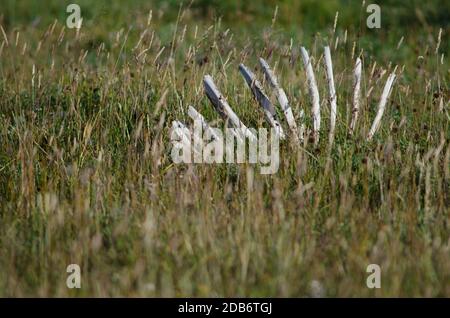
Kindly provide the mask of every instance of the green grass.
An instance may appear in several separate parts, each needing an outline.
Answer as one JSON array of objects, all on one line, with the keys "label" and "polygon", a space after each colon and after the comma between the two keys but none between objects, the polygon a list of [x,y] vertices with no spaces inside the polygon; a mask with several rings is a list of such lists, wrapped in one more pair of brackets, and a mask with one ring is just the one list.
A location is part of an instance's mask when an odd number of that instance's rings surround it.
[{"label": "green grass", "polygon": [[[265,1],[266,6],[230,1],[197,1],[180,11],[177,2],[150,1],[79,1],[85,21],[79,35],[65,27],[65,1],[46,1],[46,7],[27,1],[6,0],[0,11],[0,21],[9,42],[0,34],[0,296],[312,296],[314,287],[320,284],[323,296],[450,296],[450,267],[449,194],[450,172],[448,4],[438,1],[414,2],[404,7],[391,0],[382,5],[382,30],[365,29],[365,13],[359,1],[280,1],[277,20],[272,24],[275,1]],[[262,78],[256,58],[262,56],[275,66],[296,115],[304,108],[310,128],[310,105],[299,47],[304,44],[315,59],[315,70],[322,101],[322,138],[317,148],[308,142],[302,149],[285,141],[281,144],[280,169],[276,175],[261,176],[256,165],[174,165],[170,158],[170,127],[173,119],[191,123],[186,113],[188,105],[194,105],[209,120],[222,124],[203,92],[202,77],[210,73],[238,115],[249,127],[267,126],[262,113],[236,68],[243,61]],[[373,93],[363,103],[355,136],[348,137],[354,58],[361,50],[364,63],[362,93],[368,93],[371,68],[376,61],[375,74],[398,67],[398,76],[380,128],[372,142],[365,142],[387,74],[375,84]],[[327,146],[329,115],[325,74],[321,57],[324,44],[334,43],[339,36],[339,44],[332,52],[338,97],[337,135],[332,149]],[[66,267],[74,262],[82,267],[82,289],[70,291],[66,286]],[[373,262],[382,268],[382,289],[371,290],[366,287],[366,267]],[[434,53],[440,28],[444,29],[438,54]],[[336,10],[340,12],[336,33],[332,30]],[[147,26],[148,12],[153,9],[152,23]]]}]

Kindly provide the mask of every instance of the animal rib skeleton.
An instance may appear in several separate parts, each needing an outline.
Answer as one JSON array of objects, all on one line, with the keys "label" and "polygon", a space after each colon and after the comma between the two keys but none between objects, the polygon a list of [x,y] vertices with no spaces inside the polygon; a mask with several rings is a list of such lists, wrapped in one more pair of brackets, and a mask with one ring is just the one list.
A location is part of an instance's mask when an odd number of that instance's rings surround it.
[{"label": "animal rib skeleton", "polygon": [[[300,123],[298,128],[287,96],[270,66],[264,59],[260,57],[259,62],[266,79],[275,95],[291,133],[295,142],[300,143],[305,139],[304,111],[300,109]],[[229,126],[237,128],[240,133],[236,138],[254,140],[257,136],[241,121],[217,87],[210,75],[205,75],[203,82],[206,95],[220,116],[227,121]],[[254,98],[262,108],[267,122],[274,128],[281,140],[287,137],[278,119],[274,105],[264,90],[263,85],[258,80],[253,72],[243,64],[239,64],[239,69]],[[312,62],[306,49],[302,46],[300,50],[303,61],[311,103],[311,110],[313,122],[312,132],[315,146],[318,142],[321,124],[320,107],[320,98]],[[324,61],[328,86],[328,98],[330,110],[330,127],[329,138],[331,144],[334,139],[338,102],[335,88],[333,70],[330,49],[327,45],[324,49]],[[355,62],[351,114],[351,122],[349,128],[350,135],[354,133],[360,111],[362,64],[361,58],[357,58]],[[378,106],[378,110],[366,139],[370,142],[380,126],[382,117],[396,77],[394,70],[389,76],[384,87]],[[194,107],[189,106],[189,116],[195,120],[200,120],[205,131],[211,131],[212,138],[220,138],[214,134],[204,118]],[[174,121],[173,126],[177,128],[182,136],[182,129],[188,129],[180,121]],[[184,134],[182,142],[189,142]]]}]

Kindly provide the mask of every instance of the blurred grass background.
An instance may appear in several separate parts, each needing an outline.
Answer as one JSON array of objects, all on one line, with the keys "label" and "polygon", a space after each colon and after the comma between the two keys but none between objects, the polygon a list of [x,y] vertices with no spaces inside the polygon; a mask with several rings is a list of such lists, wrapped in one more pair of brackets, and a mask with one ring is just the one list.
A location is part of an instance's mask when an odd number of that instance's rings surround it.
[{"label": "blurred grass background", "polygon": [[[92,41],[100,43],[106,39],[109,34],[122,28],[126,29],[135,27],[136,17],[153,10],[153,21],[158,27],[158,34],[162,41],[170,42],[180,8],[188,9],[190,17],[186,22],[202,25],[208,25],[220,19],[222,26],[237,34],[243,27],[247,36],[260,37],[264,29],[271,26],[275,10],[277,7],[276,30],[287,42],[291,37],[295,42],[308,45],[314,42],[314,36],[319,34],[323,37],[332,28],[336,13],[339,12],[337,30],[342,33],[347,30],[349,34],[355,35],[360,46],[370,51],[374,56],[396,62],[402,61],[416,53],[409,48],[433,39],[440,28],[448,31],[450,23],[450,1],[442,0],[431,0],[427,1],[415,0],[402,1],[394,0],[385,0],[374,2],[381,6],[382,29],[368,29],[365,24],[368,14],[365,9],[372,1],[352,0],[329,0],[325,1],[305,0],[264,0],[255,2],[235,0],[224,1],[214,0],[181,1],[173,0],[130,0],[126,1],[108,0],[79,0],[75,2],[81,6],[85,26],[89,26]],[[27,0],[2,0],[0,15],[0,23],[7,29],[40,28],[56,20],[64,22],[67,17],[66,8],[74,0],[45,0],[41,1]],[[445,31],[440,48],[445,52],[450,50],[448,38]],[[400,51],[395,50],[397,44],[403,36],[405,43],[410,43],[411,47],[403,46]]]},{"label": "blurred grass background", "polygon": [[79,4],[83,9],[83,15],[88,19],[94,19],[101,18],[106,16],[115,23],[122,24],[132,24],[129,13],[137,9],[144,10],[161,10],[165,11],[164,22],[173,22],[177,15],[180,5],[192,7],[196,20],[222,16],[225,21],[234,25],[245,25],[249,23],[266,23],[272,19],[275,7],[279,8],[278,22],[287,28],[296,27],[323,29],[333,22],[335,12],[340,11],[340,21],[343,27],[351,29],[359,26],[354,20],[361,15],[362,4],[368,5],[374,2],[382,7],[383,23],[388,29],[397,28],[399,32],[423,27],[427,25],[439,25],[448,28],[450,21],[450,2],[445,0],[431,0],[427,1],[415,0],[404,1],[394,0],[369,1],[353,0],[329,0],[325,1],[307,0],[264,0],[255,2],[236,0],[223,1],[219,0],[204,0],[188,1],[166,0],[129,0],[125,1],[109,0],[98,0],[94,1],[86,0],[45,0],[41,1],[27,0],[18,1],[14,0],[2,0],[1,11],[3,15],[3,23],[9,26],[32,23],[39,19],[46,23],[56,18],[65,19],[65,9],[69,3]]}]

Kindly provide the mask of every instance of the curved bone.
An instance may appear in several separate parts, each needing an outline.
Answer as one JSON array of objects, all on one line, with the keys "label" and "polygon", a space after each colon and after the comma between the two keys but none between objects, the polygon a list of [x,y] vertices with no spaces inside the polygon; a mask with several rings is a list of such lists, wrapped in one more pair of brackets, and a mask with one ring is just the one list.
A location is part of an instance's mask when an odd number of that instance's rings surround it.
[{"label": "curved bone", "polygon": [[[293,134],[295,139],[298,141],[303,139],[303,130],[304,132],[303,124],[301,124],[301,133],[299,134],[295,120],[293,114],[292,109],[289,104],[289,102],[284,89],[279,86],[278,80],[276,76],[271,69],[267,62],[262,58],[260,58],[259,61],[264,73],[266,78],[274,90],[278,101],[280,105],[285,117],[289,127]],[[302,109],[301,111],[301,116],[300,120],[303,121],[304,114]]]},{"label": "curved bone", "polygon": [[352,117],[350,127],[350,134],[353,134],[354,130],[355,130],[356,124],[358,117],[360,105],[361,92],[360,87],[361,89],[361,79],[362,67],[362,63],[360,58],[357,58],[354,71],[354,84],[353,100]]},{"label": "curved bone", "polygon": [[321,119],[320,114],[320,99],[316,81],[311,62],[309,55],[305,48],[301,46],[301,53],[303,60],[307,78],[309,91],[311,96],[312,102],[313,127],[314,141],[316,145],[319,140],[320,123]]},{"label": "curved bone", "polygon": [[189,115],[194,121],[199,120],[201,123],[203,130],[211,136],[215,140],[221,140],[221,137],[217,135],[215,131],[211,128],[205,119],[193,106],[189,106],[188,113]]},{"label": "curved bone", "polygon": [[337,97],[335,89],[333,70],[331,55],[329,46],[324,47],[325,62],[327,79],[329,91],[330,111],[330,142],[333,140],[334,136],[336,120],[337,112]]},{"label": "curved bone", "polygon": [[[173,129],[182,142],[187,145],[192,146],[191,138],[192,132],[181,122],[176,120],[172,122],[172,125]],[[202,140],[198,139],[200,138],[194,134],[194,145],[193,149],[195,153],[200,154],[202,154]]]},{"label": "curved bone", "polygon": [[206,75],[204,78],[204,86],[206,95],[213,105],[217,112],[221,115],[224,120],[228,121],[229,124],[235,128],[240,129],[244,137],[246,137],[253,141],[257,140],[256,136],[245,126],[229,105],[224,96],[219,91],[210,75]]},{"label": "curved bone", "polygon": [[374,120],[368,135],[367,140],[369,141],[371,140],[378,129],[380,125],[387,101],[391,93],[393,84],[396,77],[395,73],[391,73],[388,78],[384,87],[381,98],[379,103],[378,110],[377,114]]},{"label": "curved bone", "polygon": [[276,118],[276,113],[274,108],[272,104],[267,96],[264,92],[261,83],[257,80],[255,76],[244,64],[240,64],[239,69],[247,84],[251,90],[255,99],[256,99],[263,109],[264,111],[267,122],[273,127],[281,139],[286,139],[282,128],[280,124]]}]

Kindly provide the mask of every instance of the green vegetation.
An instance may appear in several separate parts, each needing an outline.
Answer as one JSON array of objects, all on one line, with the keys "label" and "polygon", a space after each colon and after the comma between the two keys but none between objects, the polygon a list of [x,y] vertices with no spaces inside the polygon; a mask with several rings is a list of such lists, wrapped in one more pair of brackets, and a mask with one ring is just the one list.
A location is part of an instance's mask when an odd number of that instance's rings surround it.
[{"label": "green vegetation", "polygon": [[[82,7],[83,25],[80,31],[65,28],[67,1],[3,0],[0,12],[0,108],[0,296],[314,296],[450,296],[450,207],[449,40],[449,1],[381,1],[382,29],[372,31],[364,26],[367,14],[360,1],[213,1],[200,0],[180,5],[178,1],[75,1]],[[259,168],[251,165],[174,165],[170,158],[170,125],[175,118],[189,124],[187,105],[193,105],[216,126],[224,125],[203,93],[203,75],[211,74],[237,114],[250,127],[267,126],[262,113],[238,72],[238,63],[246,63],[262,79],[257,59],[261,55],[276,69],[297,117],[303,108],[311,128],[311,107],[298,46],[305,45],[313,58],[322,104],[321,143],[316,147],[307,141],[303,148],[288,142],[282,142],[280,172],[270,176],[259,175]],[[325,44],[331,43],[338,100],[337,137],[331,150],[328,145],[329,112],[322,54]],[[362,100],[362,109],[354,137],[348,136],[352,90],[352,68],[359,52],[364,62],[362,93],[370,96]],[[373,141],[365,142],[387,74],[397,65],[398,76],[380,128]],[[66,267],[73,262],[82,266],[82,288],[71,290],[66,287]],[[382,268],[382,288],[373,290],[366,288],[366,267],[373,262]],[[335,32],[332,27],[337,10],[339,15]]]}]

